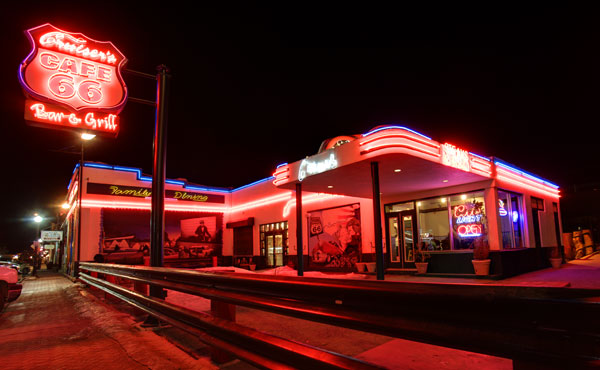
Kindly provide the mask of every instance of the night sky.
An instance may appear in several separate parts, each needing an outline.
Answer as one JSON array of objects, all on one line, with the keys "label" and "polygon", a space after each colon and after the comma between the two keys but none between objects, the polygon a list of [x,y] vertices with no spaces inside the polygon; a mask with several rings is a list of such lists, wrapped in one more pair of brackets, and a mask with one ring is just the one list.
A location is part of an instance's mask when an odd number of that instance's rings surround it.
[{"label": "night sky", "polygon": [[[440,142],[448,142],[482,155],[497,157],[551,181],[566,189],[576,184],[599,182],[598,104],[600,80],[600,27],[593,9],[569,7],[435,7],[329,6],[285,2],[280,8],[261,6],[190,7],[178,2],[148,3],[124,8],[103,1],[87,9],[79,2],[59,7],[52,2],[3,7],[0,17],[2,34],[1,107],[2,131],[0,147],[3,171],[2,192],[4,199],[0,215],[0,246],[18,250],[30,245],[36,231],[31,218],[34,212],[51,217],[62,202],[78,156],[63,152],[80,150],[76,134],[28,126],[23,119],[25,97],[17,79],[18,66],[31,49],[23,30],[48,22],[65,31],[80,32],[95,39],[112,41],[129,60],[125,68],[153,74],[160,63],[169,66],[172,76],[168,127],[167,178],[184,178],[193,183],[211,186],[238,187],[270,176],[278,163],[295,161],[316,153],[322,140],[344,134],[359,134],[384,123],[407,126]],[[121,114],[121,130],[117,139],[101,138],[92,141],[86,150],[86,160],[139,168],[151,175],[155,111],[152,107],[129,102]],[[155,99],[155,82],[124,74],[131,97]]]}]

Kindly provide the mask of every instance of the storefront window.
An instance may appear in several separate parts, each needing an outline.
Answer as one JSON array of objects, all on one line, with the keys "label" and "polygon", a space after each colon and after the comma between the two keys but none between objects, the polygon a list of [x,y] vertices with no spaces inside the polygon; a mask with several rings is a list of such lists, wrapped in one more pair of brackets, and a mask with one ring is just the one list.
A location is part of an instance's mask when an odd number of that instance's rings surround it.
[{"label": "storefront window", "polygon": [[448,213],[447,197],[441,197],[417,201],[418,228],[419,230],[420,240],[428,250],[451,250],[450,239],[450,227]]},{"label": "storefront window", "polygon": [[450,212],[452,223],[453,249],[457,250],[472,249],[475,238],[480,237],[485,237],[487,234],[487,228],[485,214],[485,207],[483,190],[479,192],[467,193],[449,197],[450,207]]},{"label": "storefront window", "polygon": [[524,248],[523,237],[522,196],[520,195],[498,190],[498,212],[500,220],[502,237],[502,245],[504,249]]}]

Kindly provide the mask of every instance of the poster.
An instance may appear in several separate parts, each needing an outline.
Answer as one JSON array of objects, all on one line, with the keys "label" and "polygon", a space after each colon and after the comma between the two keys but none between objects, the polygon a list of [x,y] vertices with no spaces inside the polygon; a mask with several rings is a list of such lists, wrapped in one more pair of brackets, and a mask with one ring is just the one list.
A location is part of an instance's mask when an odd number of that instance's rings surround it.
[{"label": "poster", "polygon": [[[173,258],[204,258],[221,255],[222,245],[222,228],[223,218],[222,214],[179,212],[173,212],[165,211],[165,229],[163,254],[165,259]],[[102,253],[108,253],[118,251],[141,251],[149,255],[150,245],[150,211],[117,209],[102,209]]]},{"label": "poster", "polygon": [[361,251],[361,237],[360,206],[358,203],[334,208],[312,211],[308,214],[309,238],[309,268],[317,270],[324,270],[331,269],[349,271],[354,269],[356,262],[359,262]]}]

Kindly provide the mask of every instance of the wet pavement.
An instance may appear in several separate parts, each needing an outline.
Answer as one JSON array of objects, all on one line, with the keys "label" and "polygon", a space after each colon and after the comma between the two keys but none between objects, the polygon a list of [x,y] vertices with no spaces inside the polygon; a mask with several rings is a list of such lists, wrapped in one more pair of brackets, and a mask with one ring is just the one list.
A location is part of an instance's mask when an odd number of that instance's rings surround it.
[{"label": "wet pavement", "polygon": [[157,335],[150,331],[142,330],[130,316],[116,310],[60,274],[40,271],[39,278],[28,277],[23,282],[23,290],[21,296],[15,301],[7,305],[0,315],[0,368],[4,370],[15,369],[181,369],[217,369],[208,359],[195,359],[164,338]]}]

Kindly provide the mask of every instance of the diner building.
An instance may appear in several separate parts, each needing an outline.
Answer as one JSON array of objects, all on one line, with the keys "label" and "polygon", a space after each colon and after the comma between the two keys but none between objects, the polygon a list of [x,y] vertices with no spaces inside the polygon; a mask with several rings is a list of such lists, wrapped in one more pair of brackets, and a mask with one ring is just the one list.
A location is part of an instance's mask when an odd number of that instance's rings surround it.
[{"label": "diner building", "polygon": [[[427,274],[469,275],[474,273],[472,262],[475,240],[489,244],[490,275],[500,277],[514,275],[548,266],[548,247],[558,246],[561,239],[560,197],[557,185],[494,157],[487,157],[467,151],[447,143],[441,143],[421,133],[399,126],[381,126],[360,135],[342,136],[325,140],[317,153],[292,163],[283,163],[276,168],[272,177],[235,189],[201,186],[182,179],[166,180],[164,261],[184,261],[261,269],[290,265],[300,270],[343,271],[362,271],[364,262],[377,267],[377,275],[415,272],[415,263],[423,250],[429,258]],[[149,251],[151,178],[135,168],[88,162],[75,168],[66,199],[71,204],[65,224],[66,248],[63,262],[72,271],[73,261],[93,261],[95,254],[119,251]],[[81,242],[78,248],[78,198],[81,189]],[[77,180],[82,169],[83,184],[80,188]]]}]

